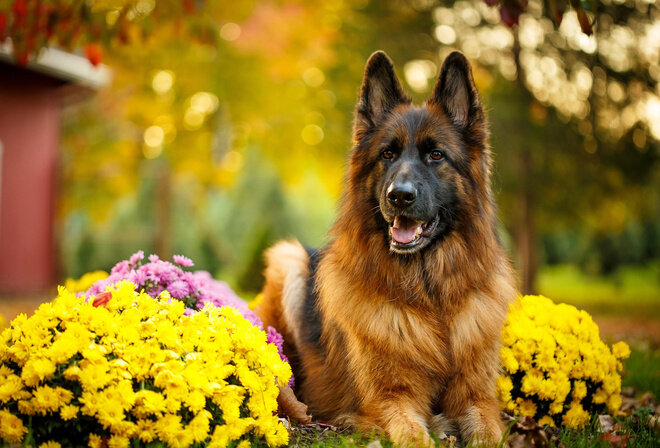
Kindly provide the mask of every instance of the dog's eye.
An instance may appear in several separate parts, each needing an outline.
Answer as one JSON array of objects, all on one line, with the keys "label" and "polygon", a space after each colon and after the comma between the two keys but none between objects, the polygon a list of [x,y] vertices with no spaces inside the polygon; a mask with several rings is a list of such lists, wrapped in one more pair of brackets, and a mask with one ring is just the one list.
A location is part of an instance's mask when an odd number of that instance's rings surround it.
[{"label": "dog's eye", "polygon": [[385,149],[382,153],[382,157],[385,159],[391,159],[394,157],[394,153],[393,151],[389,149]]},{"label": "dog's eye", "polygon": [[435,161],[441,160],[445,157],[444,156],[443,152],[438,150],[435,150],[430,152],[430,156],[432,160],[437,160]]}]

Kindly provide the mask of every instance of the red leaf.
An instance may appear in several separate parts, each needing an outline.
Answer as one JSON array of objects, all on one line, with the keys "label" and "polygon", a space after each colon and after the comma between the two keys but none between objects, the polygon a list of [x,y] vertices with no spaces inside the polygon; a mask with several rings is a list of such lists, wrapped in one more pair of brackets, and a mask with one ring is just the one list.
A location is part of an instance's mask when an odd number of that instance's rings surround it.
[{"label": "red leaf", "polygon": [[567,5],[567,0],[548,0],[548,5],[549,13],[550,17],[554,20],[555,23],[558,27],[560,25]]},{"label": "red leaf", "polygon": [[28,9],[25,0],[16,0],[12,6],[12,7],[14,14],[20,17],[25,17],[23,16],[27,15]]},{"label": "red leaf", "polygon": [[108,303],[112,296],[111,293],[107,292],[102,292],[104,293],[97,294],[94,298],[92,305],[95,307],[104,306]]},{"label": "red leaf", "polygon": [[592,26],[590,21],[586,13],[582,7],[578,7],[577,10],[577,14],[579,23],[582,30],[585,34],[590,35],[593,33]]},{"label": "red leaf", "polygon": [[503,23],[509,27],[512,27],[517,24],[521,11],[520,9],[513,5],[503,5],[500,9],[500,16]]},{"label": "red leaf", "polygon": [[86,57],[90,62],[93,66],[97,66],[101,63],[103,54],[102,53],[102,48],[97,44],[87,44],[85,48]]},{"label": "red leaf", "polygon": [[3,37],[6,29],[7,19],[7,13],[1,11],[0,16],[0,43],[3,39]]},{"label": "red leaf", "polygon": [[612,433],[606,433],[601,436],[601,440],[609,442],[612,446],[619,447],[626,447],[628,442],[632,435],[616,435]]},{"label": "red leaf", "polygon": [[29,61],[29,56],[27,52],[25,51],[16,51],[14,57],[18,65],[19,65],[23,67],[27,66],[27,65]]}]

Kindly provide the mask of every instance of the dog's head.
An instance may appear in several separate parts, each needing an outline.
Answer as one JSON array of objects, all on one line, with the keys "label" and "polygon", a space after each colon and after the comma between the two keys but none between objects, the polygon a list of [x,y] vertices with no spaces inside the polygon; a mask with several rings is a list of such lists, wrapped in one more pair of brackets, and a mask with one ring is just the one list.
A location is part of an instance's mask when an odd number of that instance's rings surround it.
[{"label": "dog's head", "polygon": [[355,146],[351,159],[350,181],[360,188],[366,188],[374,209],[379,209],[375,217],[384,233],[391,252],[405,254],[418,252],[438,241],[458,227],[467,217],[478,215],[480,202],[488,199],[488,178],[489,164],[486,120],[472,76],[470,64],[460,52],[454,52],[446,58],[431,98],[421,107],[413,106],[401,87],[394,71],[393,64],[384,52],[376,52],[368,59],[355,116],[354,133]]}]

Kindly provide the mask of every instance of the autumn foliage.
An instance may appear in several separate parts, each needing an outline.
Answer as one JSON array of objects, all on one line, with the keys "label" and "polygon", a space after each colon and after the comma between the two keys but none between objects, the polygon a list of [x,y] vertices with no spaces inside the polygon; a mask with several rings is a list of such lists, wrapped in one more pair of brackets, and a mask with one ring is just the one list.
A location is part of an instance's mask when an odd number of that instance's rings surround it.
[{"label": "autumn foliage", "polygon": [[149,25],[145,18],[181,17],[185,14],[194,14],[204,1],[142,2],[134,0],[121,0],[110,2],[87,1],[77,2],[62,0],[0,0],[0,43],[4,43],[9,37],[13,46],[13,54],[19,64],[24,65],[37,54],[41,48],[55,46],[71,51],[77,48],[84,48],[85,57],[95,66],[102,62],[103,58],[102,46],[111,46],[115,44],[126,44],[138,38],[147,36],[145,32]]}]

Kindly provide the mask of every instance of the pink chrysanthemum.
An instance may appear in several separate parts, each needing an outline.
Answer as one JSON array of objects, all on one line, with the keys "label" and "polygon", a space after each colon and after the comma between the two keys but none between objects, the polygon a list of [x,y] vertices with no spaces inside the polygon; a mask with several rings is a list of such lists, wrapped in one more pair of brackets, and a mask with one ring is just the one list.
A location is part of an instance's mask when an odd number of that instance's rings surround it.
[{"label": "pink chrysanthemum", "polygon": [[183,267],[191,267],[194,265],[193,261],[189,258],[182,255],[173,255],[173,262]]}]

